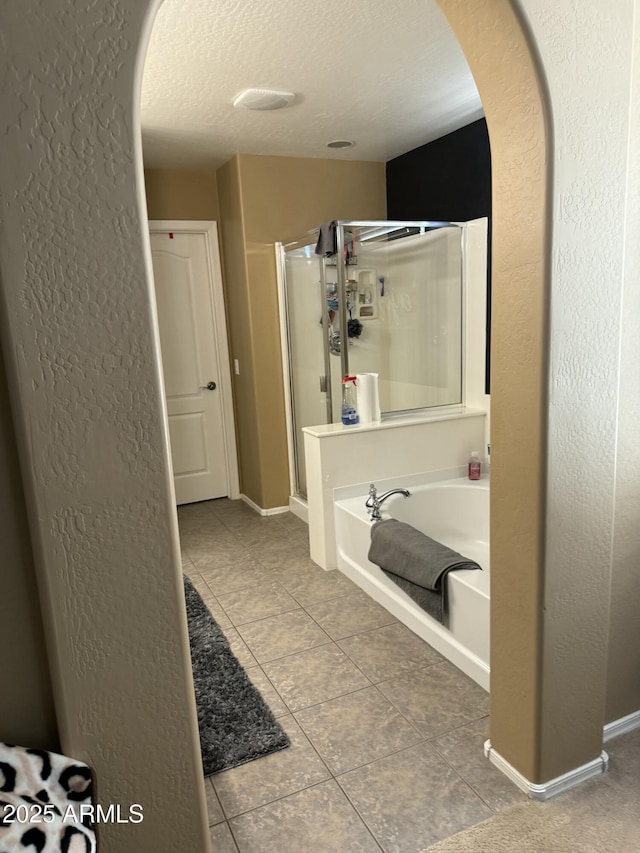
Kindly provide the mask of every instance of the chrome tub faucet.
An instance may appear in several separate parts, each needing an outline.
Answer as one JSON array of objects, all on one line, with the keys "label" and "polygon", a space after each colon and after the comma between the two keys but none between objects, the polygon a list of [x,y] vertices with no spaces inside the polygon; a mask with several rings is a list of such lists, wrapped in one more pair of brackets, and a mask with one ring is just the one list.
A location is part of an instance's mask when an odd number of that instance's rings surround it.
[{"label": "chrome tub faucet", "polygon": [[380,507],[386,499],[395,494],[401,494],[407,499],[410,495],[409,490],[402,488],[396,488],[388,491],[381,495],[377,495],[377,490],[375,485],[371,483],[369,490],[369,495],[365,503],[365,505],[371,518],[372,522],[381,520]]}]

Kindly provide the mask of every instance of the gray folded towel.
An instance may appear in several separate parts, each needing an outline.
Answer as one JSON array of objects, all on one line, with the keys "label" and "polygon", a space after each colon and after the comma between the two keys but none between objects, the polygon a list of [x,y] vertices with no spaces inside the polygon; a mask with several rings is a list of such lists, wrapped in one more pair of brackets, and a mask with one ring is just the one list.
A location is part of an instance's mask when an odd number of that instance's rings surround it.
[{"label": "gray folded towel", "polygon": [[315,250],[315,254],[330,257],[336,254],[337,250],[337,237],[336,233],[337,223],[333,220],[321,224],[317,244]]},{"label": "gray folded towel", "polygon": [[444,618],[444,578],[448,572],[457,569],[482,569],[478,563],[463,556],[405,523],[392,519],[387,519],[373,524],[371,530],[371,544],[367,558],[379,567],[426,611],[441,622]]}]

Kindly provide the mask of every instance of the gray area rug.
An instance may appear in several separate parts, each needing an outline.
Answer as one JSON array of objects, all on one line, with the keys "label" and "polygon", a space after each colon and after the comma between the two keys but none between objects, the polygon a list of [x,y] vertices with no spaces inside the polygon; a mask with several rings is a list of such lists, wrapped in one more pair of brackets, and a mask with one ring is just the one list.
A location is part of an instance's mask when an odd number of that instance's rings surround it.
[{"label": "gray area rug", "polygon": [[288,746],[289,740],[264,700],[232,652],[229,643],[189,579],[185,575],[184,584],[190,645],[204,776],[208,776],[216,772],[234,767]]}]

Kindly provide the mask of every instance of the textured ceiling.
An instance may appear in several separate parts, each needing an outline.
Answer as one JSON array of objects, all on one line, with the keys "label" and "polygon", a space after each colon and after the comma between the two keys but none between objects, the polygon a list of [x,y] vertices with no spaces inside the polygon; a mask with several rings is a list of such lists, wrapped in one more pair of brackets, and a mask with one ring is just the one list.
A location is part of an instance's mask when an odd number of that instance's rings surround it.
[{"label": "textured ceiling", "polygon": [[[482,117],[480,98],[464,56],[435,0],[313,0],[165,0],[156,17],[145,65],[142,90],[142,120],[145,166],[159,168],[216,168],[236,153],[385,161]],[[296,94],[295,103],[281,110],[262,112],[234,109],[231,104],[238,93],[249,87],[289,90]],[[354,149],[328,150],[325,143],[337,139],[356,140]]]}]

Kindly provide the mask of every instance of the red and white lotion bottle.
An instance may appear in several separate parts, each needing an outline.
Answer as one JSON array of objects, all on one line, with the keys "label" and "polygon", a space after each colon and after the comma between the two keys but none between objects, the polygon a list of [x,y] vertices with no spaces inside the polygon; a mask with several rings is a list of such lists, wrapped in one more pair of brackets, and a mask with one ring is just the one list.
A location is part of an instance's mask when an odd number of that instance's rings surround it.
[{"label": "red and white lotion bottle", "polygon": [[481,464],[478,455],[478,451],[473,451],[470,456],[468,467],[468,476],[469,480],[480,480],[481,476]]}]

